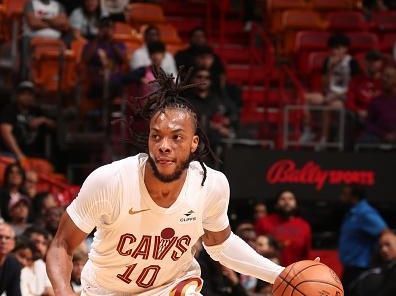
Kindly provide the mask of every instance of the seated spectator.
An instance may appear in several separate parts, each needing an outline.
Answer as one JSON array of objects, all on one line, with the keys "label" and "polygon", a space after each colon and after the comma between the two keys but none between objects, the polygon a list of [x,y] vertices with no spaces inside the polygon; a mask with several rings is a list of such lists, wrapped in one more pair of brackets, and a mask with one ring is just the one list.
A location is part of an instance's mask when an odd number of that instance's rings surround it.
[{"label": "seated spectator", "polygon": [[256,224],[256,231],[258,235],[272,235],[280,244],[282,249],[280,254],[281,264],[287,266],[294,262],[306,259],[308,259],[311,248],[311,227],[304,219],[298,216],[298,205],[296,197],[292,191],[284,190],[279,193],[276,199],[276,212],[260,219]]},{"label": "seated spectator", "polygon": [[40,258],[44,260],[45,260],[49,244],[49,233],[43,229],[34,225],[26,229],[23,235],[25,237],[35,245],[40,254]]},{"label": "seated spectator", "polygon": [[[195,58],[200,48],[209,46],[206,35],[205,30],[201,27],[197,27],[190,32],[190,36],[189,45],[187,48],[176,53],[175,58],[178,69],[181,66],[185,66],[187,69],[195,65]],[[212,68],[215,73],[224,73],[224,66],[220,58],[217,54],[213,52],[213,63]]]},{"label": "seated spectator", "polygon": [[69,25],[67,16],[62,5],[58,2],[54,0],[33,0],[28,2],[27,0],[24,11],[24,19],[21,57],[22,59],[22,78],[27,80],[28,76],[30,55],[31,50],[30,47],[30,40],[34,37],[40,37],[54,39],[60,39],[63,33],[69,31]]},{"label": "seated spectator", "polygon": [[160,41],[155,41],[148,44],[147,46],[151,63],[147,66],[141,67],[131,72],[126,79],[128,83],[134,82],[137,86],[134,92],[134,97],[142,97],[147,95],[156,90],[156,85],[151,83],[155,78],[153,71],[153,67],[161,67],[162,62],[164,59],[166,53],[165,50],[165,44]]},{"label": "seated spectator", "polygon": [[59,39],[63,32],[67,31],[69,27],[67,16],[62,5],[58,2],[54,0],[33,0],[27,2],[25,7],[24,14],[24,36],[29,38],[36,37],[54,38]]},{"label": "seated spectator", "polygon": [[210,71],[212,83],[212,88],[217,94],[221,94],[221,90],[225,81],[223,81],[225,74],[224,67],[216,64],[216,56],[213,50],[210,46],[203,46],[195,48],[194,62],[193,67],[206,69]]},{"label": "seated spectator", "polygon": [[382,91],[382,87],[381,80],[384,61],[381,53],[374,51],[366,53],[365,60],[366,69],[359,74],[352,78],[349,84],[347,95],[346,105],[347,109],[354,113],[360,123],[363,123],[366,119],[368,106],[372,99],[380,95]]},{"label": "seated spectator", "polygon": [[49,209],[48,209],[44,217],[45,229],[52,237],[54,237],[58,228],[59,223],[62,216],[65,210],[61,207],[53,207]]},{"label": "seated spectator", "polygon": [[[349,81],[360,72],[359,64],[349,53],[350,41],[348,37],[342,34],[335,34],[330,37],[328,41],[328,47],[330,51],[330,55],[325,61],[323,67],[323,89],[324,95],[321,93],[307,93],[306,96],[307,103],[310,105],[321,105],[338,109],[344,108]],[[324,144],[327,142],[330,128],[330,116],[329,112],[324,112],[323,117],[322,132],[320,142]],[[311,131],[310,122],[310,114],[306,113],[305,124],[303,135],[300,139],[302,143],[310,141],[314,137]]]},{"label": "seated spectator", "polygon": [[254,213],[253,214],[254,220],[255,222],[261,218],[267,216],[268,213],[266,204],[263,202],[258,202],[254,205],[253,209]]},{"label": "seated spectator", "polygon": [[50,208],[57,207],[58,203],[54,195],[48,192],[42,192],[44,193],[39,193],[33,201],[32,208],[32,212],[31,221],[36,225],[44,228],[44,224],[43,220],[47,212]]},{"label": "seated spectator", "polygon": [[30,170],[25,173],[25,180],[24,184],[23,189],[24,194],[32,200],[36,197],[38,193],[37,190],[38,176],[37,172]]},{"label": "seated spectator", "polygon": [[87,76],[90,81],[89,93],[88,94],[89,98],[99,101],[102,99],[104,92],[105,76],[105,71],[109,71],[109,78],[110,98],[113,98],[122,94],[122,84],[126,62],[126,49],[124,44],[113,40],[114,25],[113,21],[108,18],[102,18],[99,24],[99,31],[97,37],[87,43],[84,48],[82,58],[86,66]]},{"label": "seated spectator", "polygon": [[204,284],[201,291],[202,295],[231,296],[235,295],[242,296],[249,296],[248,292],[244,289],[240,282],[238,274],[231,270],[221,265],[217,262],[212,260],[204,249],[199,253],[197,260],[201,268],[202,272],[201,276],[204,281]]},{"label": "seated spectator", "polygon": [[8,208],[10,202],[17,200],[23,195],[23,186],[25,178],[25,173],[22,167],[19,163],[14,163],[7,166],[4,173],[4,183],[0,191],[0,203],[1,217],[6,221],[10,221],[10,218]]},{"label": "seated spectator", "polygon": [[234,106],[227,98],[220,99],[211,89],[211,79],[210,72],[206,69],[196,69],[192,74],[191,83],[198,85],[186,95],[186,99],[190,102],[200,116],[201,127],[206,131],[213,146],[220,144],[221,139],[234,137],[235,135],[233,123],[235,117]]},{"label": "seated spectator", "polygon": [[11,103],[2,109],[0,113],[0,149],[5,152],[12,155],[18,160],[23,162],[27,156],[45,157],[45,137],[52,134],[55,127],[55,122],[51,119],[45,116],[41,109],[36,105],[35,90],[34,84],[28,81],[20,83],[17,89],[16,101]]},{"label": "seated spectator", "polygon": [[70,16],[69,20],[72,28],[74,32],[74,36],[77,38],[81,37],[81,36],[89,40],[90,40],[97,36],[99,29],[98,30],[99,23],[101,16],[101,10],[99,4],[99,0],[84,0],[82,6],[75,9]]},{"label": "seated spectator", "polygon": [[280,264],[279,255],[281,249],[278,242],[271,236],[269,235],[262,235],[262,234],[257,236],[256,241],[256,251],[263,256],[278,264]]},{"label": "seated spectator", "polygon": [[71,285],[73,289],[73,293],[74,291],[78,296],[82,292],[81,279],[81,273],[83,268],[85,264],[88,259],[88,255],[85,253],[80,251],[75,253],[72,260],[73,262],[73,267],[71,277]]},{"label": "seated spectator", "polygon": [[126,18],[125,14],[128,8],[129,0],[100,0],[100,5],[103,15],[109,17],[114,21],[126,22]]},{"label": "seated spectator", "polygon": [[391,296],[396,295],[396,284],[395,280],[396,276],[396,236],[394,232],[390,231],[384,231],[379,238],[379,251],[381,262],[379,266],[369,270],[361,275],[356,281],[351,284],[351,296],[369,296],[373,295],[380,296]]},{"label": "seated spectator", "polygon": [[[136,49],[132,56],[130,63],[131,70],[133,70],[151,65],[151,61],[149,55],[148,48],[148,44],[152,42],[157,42],[161,40],[160,33],[159,29],[154,26],[148,26],[144,32],[144,43],[141,48]],[[165,52],[165,55],[161,64],[161,68],[168,74],[173,74],[175,78],[177,75],[177,71],[175,61],[173,57],[169,52]]]},{"label": "seated spectator", "polygon": [[15,259],[11,252],[15,246],[15,234],[11,226],[5,223],[0,223],[0,274],[2,275],[0,278],[0,291],[1,295],[4,291],[8,295],[17,296],[21,296],[21,288],[20,284],[21,270],[21,266],[17,259]]},{"label": "seated spectator", "polygon": [[46,267],[44,261],[40,258],[40,254],[33,243],[27,240],[21,239],[17,244],[13,252],[15,256],[20,263],[23,267],[21,273],[21,290],[23,296],[50,295],[54,295],[49,279],[46,272]]},{"label": "seated spectator", "polygon": [[384,69],[382,79],[383,94],[380,96],[372,100],[368,108],[368,113],[365,134],[361,136],[360,143],[366,143],[396,143],[396,112],[393,110],[396,110],[396,66],[393,64],[388,64]]},{"label": "seated spectator", "polygon": [[13,228],[16,235],[18,236],[22,234],[30,225],[28,222],[29,214],[31,203],[30,199],[28,197],[21,195],[16,199],[11,199],[9,203],[8,208],[10,219],[10,224]]}]

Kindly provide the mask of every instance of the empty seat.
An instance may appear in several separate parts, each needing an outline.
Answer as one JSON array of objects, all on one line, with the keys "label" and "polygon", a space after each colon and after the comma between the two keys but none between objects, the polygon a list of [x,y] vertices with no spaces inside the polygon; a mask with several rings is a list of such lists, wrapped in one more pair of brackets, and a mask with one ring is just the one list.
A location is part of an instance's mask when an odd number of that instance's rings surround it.
[{"label": "empty seat", "polygon": [[387,11],[383,12],[377,12],[373,13],[372,20],[374,24],[379,31],[396,31],[396,11]]},{"label": "empty seat", "polygon": [[113,36],[114,40],[120,42],[124,44],[127,50],[127,54],[129,58],[132,55],[133,51],[140,47],[142,44],[142,39],[141,37],[134,28],[132,28],[129,24],[117,22],[114,26],[114,32]]},{"label": "empty seat", "polygon": [[14,16],[19,17],[23,14],[25,6],[28,1],[29,0],[3,0],[4,7],[6,8],[6,11],[8,15],[14,17]]},{"label": "empty seat", "polygon": [[332,1],[326,0],[312,0],[311,4],[313,8],[313,9],[323,11],[345,10],[347,10],[355,8],[355,4],[354,1],[350,0],[330,0]]},{"label": "empty seat", "polygon": [[396,43],[396,32],[392,33],[388,33],[384,34],[381,40],[380,45],[380,49],[385,52],[387,53],[391,53]]},{"label": "empty seat", "polygon": [[327,15],[328,25],[330,30],[339,31],[364,31],[368,29],[370,25],[366,21],[363,14],[359,12],[353,11],[340,11],[338,12],[332,12]]},{"label": "empty seat", "polygon": [[159,24],[158,27],[160,31],[161,36],[161,40],[168,45],[169,44],[182,44],[182,41],[178,33],[178,32],[174,26],[170,24]]},{"label": "empty seat", "polygon": [[301,30],[314,29],[321,30],[325,29],[327,25],[325,21],[321,18],[320,14],[314,11],[304,10],[287,10],[282,15],[282,22],[281,26],[283,31],[290,30],[295,30],[293,31]]},{"label": "empty seat", "polygon": [[295,52],[306,51],[313,51],[326,50],[327,48],[327,44],[328,40],[332,33],[320,31],[302,31],[297,33],[295,43]]},{"label": "empty seat", "polygon": [[379,47],[379,41],[377,35],[373,33],[365,32],[350,32],[352,33],[347,33],[348,38],[349,36],[350,42],[350,48],[352,52],[366,51],[376,49],[380,48]]},{"label": "empty seat", "polygon": [[281,29],[282,13],[286,10],[298,9],[302,10],[306,8],[308,3],[304,0],[268,0],[267,3],[267,16],[271,27],[271,31],[276,32],[277,32]]},{"label": "empty seat", "polygon": [[144,24],[156,24],[165,22],[165,17],[161,6],[155,4],[141,3],[133,3],[129,5],[129,13],[128,20],[132,25],[136,26],[140,26]]},{"label": "empty seat", "polygon": [[267,8],[268,12],[272,12],[276,10],[280,10],[299,9],[303,9],[307,7],[307,2],[304,0],[268,0],[267,3]]},{"label": "empty seat", "polygon": [[65,46],[61,40],[40,38],[33,38],[31,42],[32,54],[31,68],[33,81],[41,90],[46,92],[69,91],[74,89],[77,80],[76,69],[76,58],[72,50],[65,50]]}]

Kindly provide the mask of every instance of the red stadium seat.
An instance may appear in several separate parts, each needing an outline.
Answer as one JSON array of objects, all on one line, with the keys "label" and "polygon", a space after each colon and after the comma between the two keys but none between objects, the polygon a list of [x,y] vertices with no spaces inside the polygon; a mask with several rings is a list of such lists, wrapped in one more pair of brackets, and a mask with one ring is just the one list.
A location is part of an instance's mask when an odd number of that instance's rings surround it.
[{"label": "red stadium seat", "polygon": [[12,16],[13,18],[14,16],[18,17],[22,16],[25,6],[28,1],[29,0],[3,0],[3,3],[6,9],[8,15]]},{"label": "red stadium seat", "polygon": [[170,24],[159,24],[158,27],[160,31],[161,36],[161,40],[166,44],[168,45],[171,44],[182,44],[182,41],[178,33],[178,32],[174,26]]},{"label": "red stadium seat", "polygon": [[372,19],[375,26],[379,31],[383,31],[387,32],[391,31],[392,32],[396,31],[396,11],[386,11],[382,12],[377,12],[373,13]]},{"label": "red stadium seat", "polygon": [[308,5],[306,1],[304,0],[268,0],[267,3],[267,15],[270,20],[271,27],[271,31],[276,32],[280,30],[281,26],[282,14],[285,10],[298,9],[302,10],[306,9]]},{"label": "red stadium seat", "polygon": [[380,50],[386,53],[391,53],[396,43],[396,32],[394,33],[388,33],[384,34],[382,38],[380,44]]},{"label": "red stadium seat", "polygon": [[142,45],[142,38],[135,29],[130,26],[129,24],[118,22],[116,22],[114,26],[114,34],[113,36],[114,40],[122,43],[126,46],[128,58],[129,56],[130,58],[134,51]]},{"label": "red stadium seat", "polygon": [[295,30],[295,31],[299,30],[314,29],[321,30],[326,28],[327,24],[322,19],[320,14],[314,11],[306,10],[287,10],[282,15],[282,22],[281,26],[283,31],[291,30]]},{"label": "red stadium seat", "polygon": [[302,31],[297,33],[296,37],[295,46],[295,52],[306,51],[313,51],[326,50],[327,48],[327,44],[328,40],[332,33],[320,31]]},{"label": "red stadium seat", "polygon": [[362,13],[354,11],[340,11],[338,12],[332,12],[327,15],[327,19],[329,23],[329,30],[340,31],[364,31],[368,29],[370,25],[366,21]]},{"label": "red stadium seat", "polygon": [[129,13],[128,18],[128,22],[132,24],[133,26],[140,27],[141,25],[165,23],[165,17],[161,6],[155,4],[143,3],[133,3],[128,6]]},{"label": "red stadium seat", "polygon": [[31,42],[32,54],[32,79],[33,81],[41,91],[47,92],[68,91],[74,89],[77,79],[76,66],[77,64],[75,54],[70,50],[65,50],[65,46],[61,40],[40,38],[33,38]]},{"label": "red stadium seat", "polygon": [[306,1],[304,0],[268,0],[267,3],[267,9],[270,13],[276,10],[280,10],[299,9],[303,9],[307,7],[308,5]]},{"label": "red stadium seat", "polygon": [[343,10],[347,10],[355,8],[355,4],[354,1],[350,0],[330,0],[332,1],[326,0],[312,0],[311,4],[313,9],[317,10],[326,11]]},{"label": "red stadium seat", "polygon": [[346,34],[349,37],[350,41],[350,50],[353,52],[358,52],[367,51],[375,49],[379,49],[379,41],[377,35],[373,33],[365,32],[351,32]]}]

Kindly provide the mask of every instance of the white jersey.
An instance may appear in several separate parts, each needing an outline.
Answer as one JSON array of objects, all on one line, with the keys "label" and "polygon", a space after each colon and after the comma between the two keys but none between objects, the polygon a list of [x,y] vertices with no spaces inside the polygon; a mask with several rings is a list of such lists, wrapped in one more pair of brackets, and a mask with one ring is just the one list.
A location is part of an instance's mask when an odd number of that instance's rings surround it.
[{"label": "white jersey", "polygon": [[140,154],[101,167],[91,173],[84,183],[78,196],[66,210],[75,224],[85,233],[89,233],[96,227],[94,238],[88,261],[83,272],[83,282],[85,277],[89,286],[95,281],[105,292],[93,291],[89,293],[90,286],[86,288],[86,295],[159,295],[163,295],[164,290],[189,277],[200,278],[200,268],[194,258],[192,247],[204,233],[204,229],[215,232],[223,230],[229,225],[227,214],[229,199],[229,186],[226,178],[222,173],[207,167],[207,176],[204,186],[201,186],[203,171],[198,162],[191,162],[184,185],[175,203],[170,208],[161,208],[151,198],[144,183],[144,169],[147,159],[147,154]]}]

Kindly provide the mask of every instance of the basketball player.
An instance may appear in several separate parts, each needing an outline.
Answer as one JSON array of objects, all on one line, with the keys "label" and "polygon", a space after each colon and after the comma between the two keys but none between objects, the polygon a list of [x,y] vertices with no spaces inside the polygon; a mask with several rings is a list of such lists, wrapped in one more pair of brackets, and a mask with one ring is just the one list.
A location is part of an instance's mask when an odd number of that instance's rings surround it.
[{"label": "basketball player", "polygon": [[198,125],[197,115],[179,94],[188,87],[159,70],[155,72],[159,87],[158,91],[150,96],[143,113],[148,114],[149,130],[145,153],[117,161],[99,168],[89,175],[84,183],[78,196],[67,209],[47,255],[47,270],[56,295],[73,295],[70,284],[73,251],[96,226],[96,231],[89,259],[83,269],[81,279],[83,288],[82,295],[198,295],[202,285],[199,267],[193,256],[192,246],[200,239],[211,258],[236,271],[272,283],[284,268],[259,255],[246,243],[231,232],[227,215],[229,199],[229,183],[223,174],[206,166],[201,159],[210,149],[206,138]]}]

